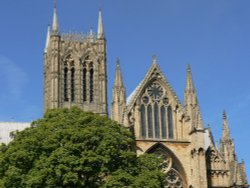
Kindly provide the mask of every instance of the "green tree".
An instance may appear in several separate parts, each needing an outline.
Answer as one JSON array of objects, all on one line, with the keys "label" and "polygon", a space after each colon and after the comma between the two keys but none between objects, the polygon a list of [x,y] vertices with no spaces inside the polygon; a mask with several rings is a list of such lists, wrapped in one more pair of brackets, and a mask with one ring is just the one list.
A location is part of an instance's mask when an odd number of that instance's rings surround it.
[{"label": "green tree", "polygon": [[133,135],[125,128],[106,117],[84,112],[75,107],[70,109],[61,109],[49,110],[42,119],[33,122],[31,127],[19,132],[15,133],[14,140],[7,145],[0,146],[0,187],[7,188],[37,188],[52,187],[79,188],[84,187],[89,188],[104,187],[102,188],[115,187],[158,188],[163,186],[162,184],[164,177],[160,170],[161,159],[151,155],[144,155],[137,157],[133,149],[134,143]]}]

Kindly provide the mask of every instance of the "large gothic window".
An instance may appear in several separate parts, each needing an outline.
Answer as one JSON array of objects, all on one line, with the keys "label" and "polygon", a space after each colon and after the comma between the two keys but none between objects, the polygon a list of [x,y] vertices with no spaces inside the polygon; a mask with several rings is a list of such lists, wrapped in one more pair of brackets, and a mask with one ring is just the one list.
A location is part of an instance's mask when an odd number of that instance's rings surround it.
[{"label": "large gothic window", "polygon": [[[164,91],[163,87],[156,81],[154,81],[146,88],[144,93],[142,96],[141,101],[141,111],[140,109],[141,116],[140,129],[141,127],[140,135],[142,138],[149,139],[173,139],[173,118],[172,109],[168,99],[166,91]],[[142,109],[143,105],[144,109]]]}]

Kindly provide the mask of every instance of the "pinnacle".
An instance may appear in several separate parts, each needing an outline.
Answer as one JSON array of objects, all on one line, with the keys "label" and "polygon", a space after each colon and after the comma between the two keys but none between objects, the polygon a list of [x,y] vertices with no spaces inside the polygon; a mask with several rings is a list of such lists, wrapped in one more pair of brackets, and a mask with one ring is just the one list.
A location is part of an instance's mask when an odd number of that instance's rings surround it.
[{"label": "pinnacle", "polygon": [[102,13],[101,9],[99,9],[99,13],[98,24],[98,32],[97,33],[98,39],[103,38],[104,38],[104,30],[102,17]]},{"label": "pinnacle", "polygon": [[59,31],[58,20],[56,10],[56,0],[54,0],[54,6],[53,19],[52,30],[54,33],[58,33]]},{"label": "pinnacle", "polygon": [[120,61],[118,57],[117,59],[116,65],[116,69],[115,80],[114,87],[123,87],[124,86],[123,81],[122,75],[120,67]]}]

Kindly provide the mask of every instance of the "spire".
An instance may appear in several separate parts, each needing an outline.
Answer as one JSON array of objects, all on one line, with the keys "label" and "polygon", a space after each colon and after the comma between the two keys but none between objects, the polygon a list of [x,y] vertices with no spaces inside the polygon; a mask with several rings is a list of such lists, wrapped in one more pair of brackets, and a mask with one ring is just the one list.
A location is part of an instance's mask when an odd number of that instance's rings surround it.
[{"label": "spire", "polygon": [[98,39],[103,38],[104,38],[104,30],[103,26],[102,13],[101,9],[99,9],[99,13],[98,24],[98,31],[97,35]]},{"label": "spire", "polygon": [[47,34],[46,42],[45,46],[44,53],[47,53],[48,45],[49,45],[50,35],[50,25],[48,25]]},{"label": "spire", "polygon": [[226,117],[226,112],[224,109],[223,114],[223,127],[222,140],[226,140],[230,139],[230,131],[228,126],[227,115]]},{"label": "spire", "polygon": [[195,93],[195,89],[192,77],[191,68],[189,63],[187,66],[187,74],[186,87],[186,91],[187,91]]},{"label": "spire", "polygon": [[191,68],[189,64],[187,66],[187,71],[186,75],[187,74],[186,80],[185,97],[185,106],[189,105],[187,104],[197,105],[198,103],[197,96],[194,84],[192,77]]},{"label": "spire", "polygon": [[58,20],[56,10],[56,0],[54,0],[54,7],[53,16],[53,20],[52,29],[53,33],[57,34],[59,31]]},{"label": "spire", "polygon": [[121,123],[123,122],[123,118],[126,106],[126,91],[124,86],[121,72],[119,59],[117,59],[116,68],[116,72],[115,79],[112,91],[112,95],[111,112],[111,118],[119,123]]},{"label": "spire", "polygon": [[114,87],[124,87],[122,76],[121,70],[120,67],[120,61],[118,57],[116,65],[116,71],[115,80]]}]

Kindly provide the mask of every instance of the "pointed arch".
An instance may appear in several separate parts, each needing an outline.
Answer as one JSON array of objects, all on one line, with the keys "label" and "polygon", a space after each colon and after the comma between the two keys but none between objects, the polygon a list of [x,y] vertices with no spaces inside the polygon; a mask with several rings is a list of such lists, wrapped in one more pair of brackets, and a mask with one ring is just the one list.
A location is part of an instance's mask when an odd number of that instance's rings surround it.
[{"label": "pointed arch", "polygon": [[[166,164],[164,165],[162,170],[166,175],[166,188],[169,184],[170,186],[171,187],[181,187],[180,184],[183,187],[187,187],[187,177],[184,169],[182,164],[175,154],[166,146],[161,143],[158,142],[146,150],[146,153],[159,155],[159,156],[163,157],[164,160]],[[174,181],[168,180],[168,178],[170,178],[172,177]],[[170,176],[172,172],[175,173]],[[180,180],[182,181],[177,181]]]}]

